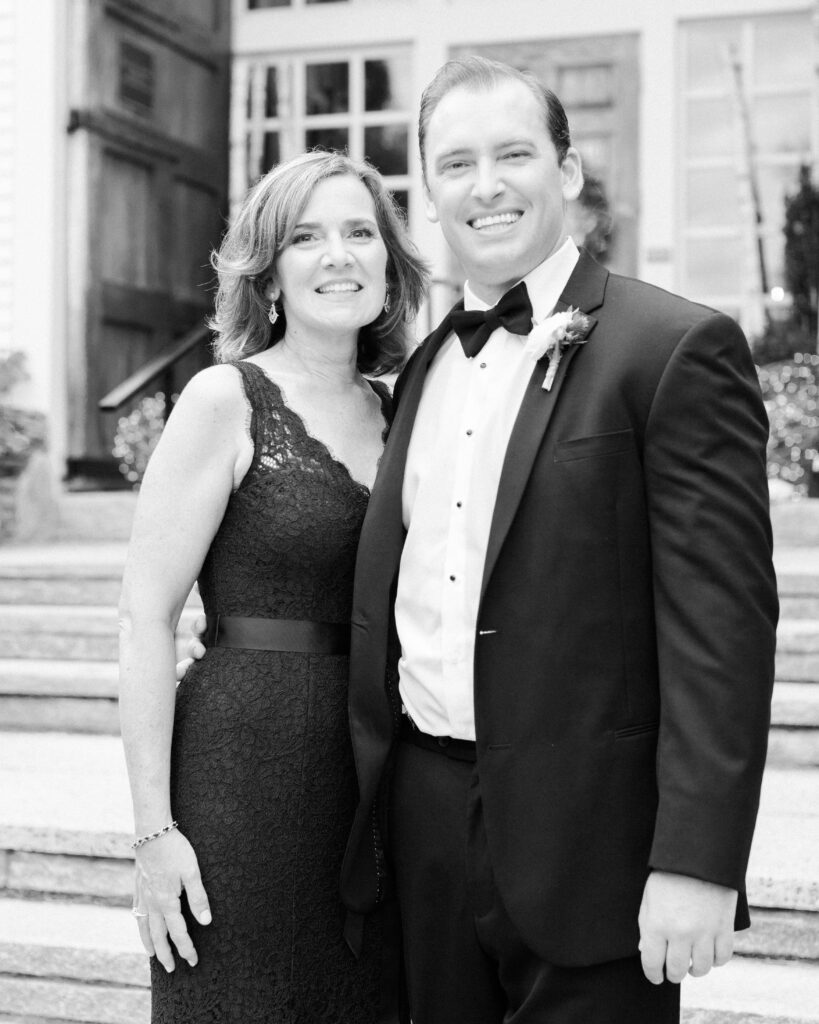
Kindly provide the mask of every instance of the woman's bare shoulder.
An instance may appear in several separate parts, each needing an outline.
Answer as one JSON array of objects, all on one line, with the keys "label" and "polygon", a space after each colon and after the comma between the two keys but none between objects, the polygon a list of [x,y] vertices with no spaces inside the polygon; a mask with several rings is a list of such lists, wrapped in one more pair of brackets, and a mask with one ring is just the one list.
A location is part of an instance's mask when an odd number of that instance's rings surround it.
[{"label": "woman's bare shoulder", "polygon": [[189,380],[182,391],[177,402],[177,407],[189,407],[204,411],[208,409],[224,414],[245,409],[246,403],[241,374],[235,366],[228,364],[216,364],[200,371]]}]

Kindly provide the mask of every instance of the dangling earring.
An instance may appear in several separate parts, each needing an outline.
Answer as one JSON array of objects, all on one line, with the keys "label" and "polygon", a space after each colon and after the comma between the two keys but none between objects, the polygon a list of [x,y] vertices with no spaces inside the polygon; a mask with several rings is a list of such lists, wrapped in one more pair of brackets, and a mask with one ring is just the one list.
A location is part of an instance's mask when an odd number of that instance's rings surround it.
[{"label": "dangling earring", "polygon": [[275,325],[279,317],[279,313],[276,307],[275,302],[271,302],[270,308],[268,312],[268,319],[271,325]]},{"label": "dangling earring", "polygon": [[389,288],[386,293],[383,309],[384,314],[389,314],[391,307],[391,298]]}]

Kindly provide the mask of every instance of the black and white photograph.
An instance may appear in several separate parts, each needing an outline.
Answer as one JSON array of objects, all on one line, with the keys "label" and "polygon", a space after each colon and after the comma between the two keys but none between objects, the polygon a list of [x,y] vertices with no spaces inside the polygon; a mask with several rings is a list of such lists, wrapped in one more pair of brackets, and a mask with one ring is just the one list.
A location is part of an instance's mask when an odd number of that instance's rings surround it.
[{"label": "black and white photograph", "polygon": [[819,1024],[819,0],[0,0],[0,1024]]}]

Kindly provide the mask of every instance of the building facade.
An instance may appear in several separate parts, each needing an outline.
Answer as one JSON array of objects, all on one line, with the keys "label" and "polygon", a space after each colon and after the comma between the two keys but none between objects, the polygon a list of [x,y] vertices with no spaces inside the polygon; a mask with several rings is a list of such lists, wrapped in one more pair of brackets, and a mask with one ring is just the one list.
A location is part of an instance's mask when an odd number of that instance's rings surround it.
[{"label": "building facade", "polygon": [[795,190],[800,163],[816,167],[819,145],[819,5],[812,0],[625,0],[609,4],[586,0],[364,0],[233,0],[234,27],[231,127],[231,196],[235,200],[255,177],[277,161],[313,145],[346,146],[354,156],[367,156],[383,171],[408,213],[412,235],[433,261],[437,278],[457,278],[439,233],[424,217],[415,133],[419,94],[438,66],[454,54],[481,53],[533,71],[563,99],[585,167],[603,183],[614,223],[607,259],[611,266],[721,308],[741,319],[751,335],[758,326],[761,301],[776,301],[784,284],[782,227],[785,195]]},{"label": "building facade", "polygon": [[[0,0],[0,354],[23,350],[30,378],[16,386],[10,400],[48,414],[53,480],[75,486],[95,462],[109,478],[117,470],[110,452],[117,413],[99,413],[98,401],[106,391],[172,346],[208,309],[212,276],[207,261],[229,208],[268,167],[311,146],[339,147],[369,158],[385,174],[438,281],[418,326],[419,335],[450,305],[462,275],[424,211],[416,137],[419,93],[441,63],[455,54],[482,53],[531,70],[562,97],[587,171],[605,200],[613,224],[604,258],[613,267],[723,309],[742,320],[751,338],[760,326],[762,305],[782,300],[784,197],[795,190],[801,164],[819,171],[819,0],[572,0],[83,0]],[[571,212],[577,238],[602,222],[594,210],[578,206]],[[182,378],[197,367],[193,358],[181,364]]]},{"label": "building facade", "polygon": [[[221,235],[227,210],[227,187],[230,6],[223,0],[0,0],[0,356],[23,351],[29,376],[2,400],[48,414],[49,454],[55,482],[73,487],[119,486],[123,481],[111,449],[119,410],[100,412],[99,400],[202,321],[211,304],[209,254]],[[207,360],[207,341],[178,368],[184,379]]]}]

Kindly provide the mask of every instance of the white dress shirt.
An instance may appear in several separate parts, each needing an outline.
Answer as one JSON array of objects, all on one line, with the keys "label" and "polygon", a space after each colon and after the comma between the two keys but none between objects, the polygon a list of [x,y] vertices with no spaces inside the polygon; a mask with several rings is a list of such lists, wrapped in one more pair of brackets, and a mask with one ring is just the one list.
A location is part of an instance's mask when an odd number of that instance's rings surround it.
[{"label": "white dress shirt", "polygon": [[[500,475],[511,431],[535,363],[523,350],[526,339],[498,327],[475,358],[467,359],[457,336],[450,334],[428,369],[408,451],[402,492],[404,525],[408,529],[400,565],[395,612],[401,648],[399,689],[404,707],[417,727],[425,733],[474,740],[473,666],[477,615],[485,557]],[[580,256],[570,237],[558,250],[524,278],[537,323],[550,315]],[[464,300],[466,309],[490,308],[472,293],[466,282]]]}]

